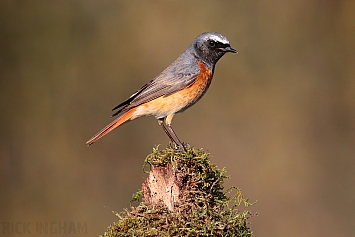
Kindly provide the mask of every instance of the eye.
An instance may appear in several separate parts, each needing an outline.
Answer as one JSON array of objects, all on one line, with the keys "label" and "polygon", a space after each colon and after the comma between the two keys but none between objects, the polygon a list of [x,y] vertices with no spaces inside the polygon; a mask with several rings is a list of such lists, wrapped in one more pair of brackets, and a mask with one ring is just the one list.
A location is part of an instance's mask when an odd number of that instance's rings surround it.
[{"label": "eye", "polygon": [[215,47],[216,44],[215,41],[211,41],[213,40],[209,41],[209,45],[212,47]]}]

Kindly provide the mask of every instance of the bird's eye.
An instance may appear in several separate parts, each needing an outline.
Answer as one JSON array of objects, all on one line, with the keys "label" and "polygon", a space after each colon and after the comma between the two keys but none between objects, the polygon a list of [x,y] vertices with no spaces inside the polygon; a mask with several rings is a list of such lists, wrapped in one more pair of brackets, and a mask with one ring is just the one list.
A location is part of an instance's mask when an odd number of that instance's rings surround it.
[{"label": "bird's eye", "polygon": [[211,40],[210,42],[209,40],[209,44],[211,47],[215,47],[215,42]]}]

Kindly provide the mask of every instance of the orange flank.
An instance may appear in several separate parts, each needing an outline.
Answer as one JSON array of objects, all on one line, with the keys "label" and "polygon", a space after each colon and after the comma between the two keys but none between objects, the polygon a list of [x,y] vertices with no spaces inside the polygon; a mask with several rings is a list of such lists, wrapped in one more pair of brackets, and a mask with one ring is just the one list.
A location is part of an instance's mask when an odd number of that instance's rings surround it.
[{"label": "orange flank", "polygon": [[89,146],[91,145],[99,139],[104,136],[111,131],[117,127],[130,120],[131,120],[133,113],[135,112],[136,108],[133,108],[123,114],[108,125],[95,135],[89,140],[85,143]]},{"label": "orange flank", "polygon": [[[212,78],[212,71],[207,69],[201,62],[197,62],[200,68],[200,72],[194,83],[190,86],[186,88],[167,96],[162,96],[153,100],[136,107],[137,109],[132,116],[132,120],[139,117],[144,116],[151,115],[157,118],[163,118],[185,110],[189,107],[196,103],[205,93],[210,85]],[[172,116],[170,120],[171,123]]]}]

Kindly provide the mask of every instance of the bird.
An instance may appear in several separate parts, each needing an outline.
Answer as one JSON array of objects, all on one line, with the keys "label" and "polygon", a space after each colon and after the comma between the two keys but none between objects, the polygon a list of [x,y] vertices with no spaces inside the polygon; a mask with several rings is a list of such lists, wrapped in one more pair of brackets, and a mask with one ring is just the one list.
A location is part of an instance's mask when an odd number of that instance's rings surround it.
[{"label": "bird", "polygon": [[193,105],[200,100],[210,86],[213,76],[216,64],[222,56],[229,52],[232,53],[238,53],[238,51],[232,48],[228,39],[220,33],[216,32],[206,32],[197,36],[189,47],[170,65],[157,76],[134,93],[127,99],[112,109],[113,113],[112,117],[121,115],[113,121],[86,142],[89,146],[119,126],[127,122],[143,116],[154,116],[175,147],[175,149],[186,151],[185,147],[174,131],[171,125],[172,119],[175,114],[182,112]]}]

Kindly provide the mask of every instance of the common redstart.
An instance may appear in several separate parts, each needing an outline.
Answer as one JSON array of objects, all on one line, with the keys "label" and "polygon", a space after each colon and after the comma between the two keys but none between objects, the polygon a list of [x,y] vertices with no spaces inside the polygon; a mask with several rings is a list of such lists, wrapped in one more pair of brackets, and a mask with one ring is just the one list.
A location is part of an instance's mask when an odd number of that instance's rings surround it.
[{"label": "common redstart", "polygon": [[111,117],[122,114],[85,143],[89,146],[114,129],[124,123],[140,117],[150,115],[155,116],[159,123],[174,145],[181,150],[185,150],[184,146],[174,131],[171,125],[173,116],[177,113],[182,112],[196,103],[205,94],[211,83],[213,76],[215,66],[218,60],[227,52],[236,53],[238,52],[231,47],[228,39],[220,33],[214,32],[206,32],[196,37],[192,44],[169,66],[165,70],[152,80],[146,84],[127,99],[111,110],[113,111],[117,110]]}]

